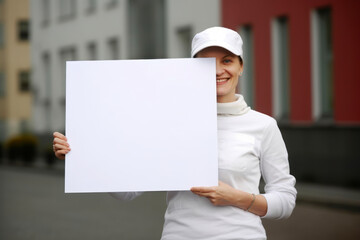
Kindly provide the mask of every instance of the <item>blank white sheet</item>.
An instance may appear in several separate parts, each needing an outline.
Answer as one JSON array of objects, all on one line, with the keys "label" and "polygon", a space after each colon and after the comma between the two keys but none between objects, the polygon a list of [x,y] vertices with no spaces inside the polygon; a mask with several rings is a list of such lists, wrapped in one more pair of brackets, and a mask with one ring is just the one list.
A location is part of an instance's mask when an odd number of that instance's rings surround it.
[{"label": "blank white sheet", "polygon": [[65,193],[83,192],[119,192],[188,190],[194,186],[213,186],[218,184],[216,85],[215,59],[211,58],[193,59],[116,60],[112,61],[71,61],[66,63],[66,135],[72,150],[66,155],[65,178]]}]

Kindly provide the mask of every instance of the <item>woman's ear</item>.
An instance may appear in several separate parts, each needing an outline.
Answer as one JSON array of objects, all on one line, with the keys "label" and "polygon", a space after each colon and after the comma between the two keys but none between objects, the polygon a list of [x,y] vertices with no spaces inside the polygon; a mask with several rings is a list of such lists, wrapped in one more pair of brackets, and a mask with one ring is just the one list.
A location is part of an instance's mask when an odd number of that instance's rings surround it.
[{"label": "woman's ear", "polygon": [[239,71],[239,76],[240,78],[243,72],[243,66],[242,63]]},{"label": "woman's ear", "polygon": [[240,78],[243,72],[243,61],[241,57],[239,56],[240,69],[239,72],[239,76]]},{"label": "woman's ear", "polygon": [[241,57],[239,56],[238,56],[240,68],[239,70],[238,77],[242,77],[241,76],[243,72],[243,62]]}]

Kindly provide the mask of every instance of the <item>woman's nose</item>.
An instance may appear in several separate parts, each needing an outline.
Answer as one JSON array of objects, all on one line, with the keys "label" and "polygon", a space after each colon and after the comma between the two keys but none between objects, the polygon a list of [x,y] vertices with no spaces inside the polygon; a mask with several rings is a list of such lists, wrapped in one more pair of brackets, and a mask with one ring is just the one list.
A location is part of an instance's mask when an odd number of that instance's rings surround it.
[{"label": "woman's nose", "polygon": [[224,73],[224,68],[219,64],[217,64],[216,67],[216,75],[218,75],[218,76]]}]

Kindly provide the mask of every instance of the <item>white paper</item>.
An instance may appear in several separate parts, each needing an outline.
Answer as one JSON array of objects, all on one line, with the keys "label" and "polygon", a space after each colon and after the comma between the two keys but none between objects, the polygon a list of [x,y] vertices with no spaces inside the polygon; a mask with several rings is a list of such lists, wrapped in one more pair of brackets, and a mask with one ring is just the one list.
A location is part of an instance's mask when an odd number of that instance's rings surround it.
[{"label": "white paper", "polygon": [[194,186],[213,186],[218,184],[216,96],[216,83],[215,60],[211,58],[204,59],[167,59],[145,60],[87,61],[69,61],[66,66],[66,134],[72,151],[66,156],[65,179],[65,192],[113,192],[146,191],[188,190]]}]

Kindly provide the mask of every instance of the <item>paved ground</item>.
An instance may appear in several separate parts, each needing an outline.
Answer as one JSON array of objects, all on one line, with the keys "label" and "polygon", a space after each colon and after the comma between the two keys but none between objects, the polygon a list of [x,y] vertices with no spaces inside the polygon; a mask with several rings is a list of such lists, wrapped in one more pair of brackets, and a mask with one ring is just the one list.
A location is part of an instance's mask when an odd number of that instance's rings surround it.
[{"label": "paved ground", "polygon": [[[120,202],[112,198],[107,194],[64,194],[64,181],[63,170],[47,170],[43,168],[29,168],[0,165],[0,240],[34,239],[38,240],[95,239],[110,240],[114,239],[145,240],[159,239],[161,234],[165,205],[165,193],[148,193],[131,202]],[[284,220],[264,220],[264,224],[267,231],[269,240],[325,239],[330,240],[334,239],[356,240],[360,239],[360,211],[340,208],[326,207],[322,205],[299,201],[291,218]]]}]

